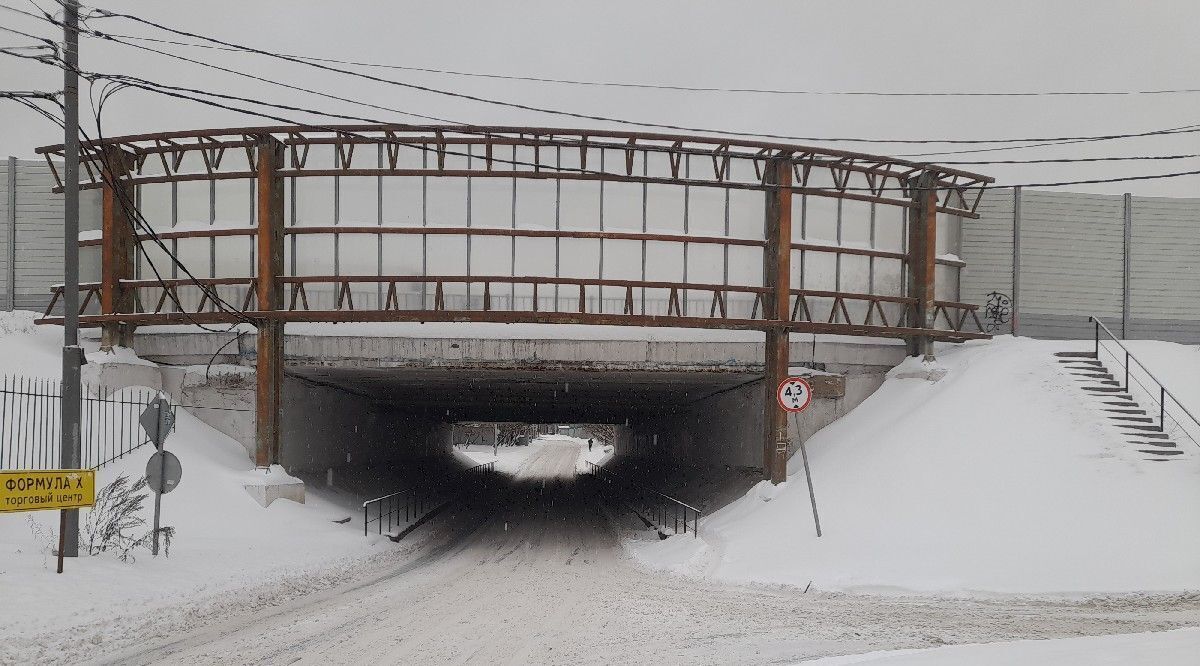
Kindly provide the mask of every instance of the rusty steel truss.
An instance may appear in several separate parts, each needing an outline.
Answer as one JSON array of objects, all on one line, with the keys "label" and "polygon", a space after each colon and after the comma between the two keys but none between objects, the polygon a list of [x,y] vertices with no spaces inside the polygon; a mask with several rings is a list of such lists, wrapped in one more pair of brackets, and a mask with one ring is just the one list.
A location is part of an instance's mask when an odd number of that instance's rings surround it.
[{"label": "rusty steel truss", "polygon": [[[938,214],[972,219],[990,177],[888,157],[788,144],[681,135],[526,127],[341,125],[324,127],[282,126],[172,132],[110,138],[82,146],[81,187],[103,191],[102,236],[80,241],[80,246],[100,246],[101,281],[81,285],[80,325],[102,327],[105,344],[123,343],[140,325],[254,322],[258,327],[258,465],[278,461],[283,327],[288,322],[434,321],[560,323],[762,330],[767,337],[764,406],[764,470],[774,482],[784,479],[788,444],[786,421],[772,394],[788,368],[788,335],[793,332],[898,337],[927,352],[934,339],[957,341],[986,337],[973,305],[934,298],[937,266],[962,267],[961,260],[936,257]],[[519,227],[514,213],[511,227],[383,225],[339,225],[295,226],[284,223],[285,185],[302,177],[512,179],[536,180],[609,182],[763,192],[763,230],[760,237],[702,234],[652,232],[604,229],[603,217],[595,230]],[[603,258],[595,278],[530,275],[509,275],[440,274],[435,267],[418,275],[384,275],[352,275],[284,275],[284,242],[302,235],[374,235],[382,251],[383,236],[493,236],[523,238],[642,242],[642,280],[604,278]],[[142,184],[235,180],[254,180],[254,225],[154,232],[137,226],[128,207]],[[906,210],[904,251],[810,242],[792,233],[793,196],[854,201]],[[251,274],[189,279],[135,279],[139,242],[241,236],[252,240],[255,259]],[[859,256],[899,263],[902,276],[895,294],[794,287],[792,255]],[[690,245],[723,248],[751,248],[762,254],[763,278],[760,284],[705,283],[686,280],[686,248]],[[685,248],[684,279],[676,281],[645,280],[646,243],[671,243]],[[61,189],[62,146],[41,148]],[[373,285],[378,297],[370,304],[353,300],[363,285]],[[63,291],[59,285],[41,323],[61,322],[53,313]],[[647,309],[647,291],[661,294],[666,305],[656,312]],[[324,306],[309,306],[314,288],[332,296]],[[518,286],[532,297],[522,306],[516,297]],[[451,291],[468,293],[466,300],[446,297]],[[549,305],[538,295],[554,293]]]}]

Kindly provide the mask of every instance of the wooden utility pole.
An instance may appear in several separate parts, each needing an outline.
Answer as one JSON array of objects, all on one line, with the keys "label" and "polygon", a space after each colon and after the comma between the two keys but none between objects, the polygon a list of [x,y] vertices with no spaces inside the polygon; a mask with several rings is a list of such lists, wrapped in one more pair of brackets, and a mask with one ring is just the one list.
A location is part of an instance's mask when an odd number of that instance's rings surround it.
[{"label": "wooden utility pole", "polygon": [[777,485],[786,480],[788,445],[787,414],[778,403],[776,396],[777,387],[787,377],[789,365],[789,332],[785,325],[790,317],[790,291],[791,277],[790,262],[792,238],[791,212],[792,208],[792,169],[790,154],[782,154],[768,161],[764,175],[764,184],[776,186],[765,191],[765,219],[764,284],[769,290],[763,297],[764,317],[767,321],[765,352],[764,393],[764,477]]},{"label": "wooden utility pole", "polygon": [[[283,287],[279,277],[283,274],[284,240],[284,184],[279,172],[284,163],[284,146],[271,135],[259,136],[256,143],[257,259],[256,295],[258,311],[267,312],[282,309]],[[256,402],[256,440],[255,465],[265,467],[279,462],[281,426],[281,393],[283,378],[284,346],[284,325],[279,319],[262,318],[257,321]]]}]

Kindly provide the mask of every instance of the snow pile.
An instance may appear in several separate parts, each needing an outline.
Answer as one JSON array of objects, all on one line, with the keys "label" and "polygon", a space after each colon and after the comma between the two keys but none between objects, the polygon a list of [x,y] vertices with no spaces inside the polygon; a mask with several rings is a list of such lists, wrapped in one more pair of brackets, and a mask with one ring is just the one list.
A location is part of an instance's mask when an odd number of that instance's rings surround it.
[{"label": "snow pile", "polygon": [[[768,495],[759,487],[701,522],[701,540],[679,537],[656,543],[629,542],[629,548],[649,565],[732,582],[756,581],[835,589],[959,592],[1068,593],[1196,590],[1200,581],[1200,449],[1181,441],[1185,454],[1172,462],[1150,462],[1125,440],[1052,356],[1057,351],[1085,348],[1084,344],[1005,337],[992,341],[939,347],[940,372],[930,375],[915,358],[894,369],[882,387],[853,412],[814,435],[807,444],[824,537],[816,538],[800,456],[790,459],[788,484]],[[1177,364],[1189,363],[1192,378],[1200,368],[1192,349],[1178,346]]]},{"label": "snow pile", "polygon": [[888,651],[820,659],[803,662],[808,666],[847,666],[853,664],[867,664],[875,666],[958,666],[964,664],[976,666],[1010,666],[1017,663],[1026,666],[1092,666],[1096,664],[1153,664],[1157,666],[1190,666],[1195,664],[1200,650],[1200,629],[1190,628],[1170,631],[1041,640],[1028,640],[948,646],[928,649]]},{"label": "snow pile", "polygon": [[[341,525],[333,521],[358,515],[352,510],[309,492],[305,505],[279,499],[268,508],[261,508],[242,487],[248,483],[285,482],[292,479],[279,468],[256,472],[241,445],[179,408],[176,429],[165,446],[180,458],[183,472],[178,488],[162,498],[163,524],[177,529],[168,557],[152,558],[147,550],[136,550],[134,562],[121,562],[111,553],[67,559],[64,575],[57,575],[51,549],[56,546],[58,511],[0,514],[0,597],[22,600],[19,604],[0,604],[0,662],[38,663],[50,658],[67,659],[72,650],[103,642],[154,639],[174,623],[174,631],[192,622],[188,613],[203,613],[208,606],[228,605],[230,595],[253,594],[237,603],[248,608],[283,598],[337,576],[334,572],[392,545],[376,537],[364,539],[357,519]],[[4,314],[0,323],[0,372],[58,378],[60,370],[61,329],[54,327],[25,328],[18,323],[31,313]],[[133,481],[141,477],[153,448],[145,446],[97,472],[98,489],[124,473]],[[141,516],[146,522],[137,534],[150,530],[153,496],[148,496]],[[81,511],[81,525],[88,511]]]}]

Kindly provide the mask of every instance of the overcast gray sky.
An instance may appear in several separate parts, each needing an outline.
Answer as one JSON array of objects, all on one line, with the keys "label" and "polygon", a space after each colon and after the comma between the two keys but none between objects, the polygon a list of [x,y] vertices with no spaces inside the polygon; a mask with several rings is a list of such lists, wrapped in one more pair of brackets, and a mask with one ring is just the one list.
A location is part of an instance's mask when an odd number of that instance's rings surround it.
[{"label": "overcast gray sky", "polygon": [[[95,2],[96,6],[132,13],[182,29],[274,51],[424,67],[546,77],[709,86],[833,90],[1004,92],[1200,88],[1199,2],[1098,0],[934,1],[647,2],[643,0],[482,2],[207,0],[203,2]],[[525,104],[650,122],[730,130],[822,137],[917,138],[994,138],[1124,133],[1200,124],[1200,94],[1099,97],[874,97],[796,96],[594,88],[373,70],[382,76]],[[166,46],[169,50],[246,72],[388,107],[475,123],[581,127],[598,123],[466,101],[384,85],[250,55]],[[84,70],[135,74],[152,80],[391,121],[418,122],[408,117],[298,93],[121,46],[84,39],[80,61]],[[105,135],[191,128],[269,124],[273,122],[133,90],[119,93],[104,110]],[[1200,158],[1156,162],[968,167],[1010,184],[1200,170]],[[1199,134],[1178,135],[955,156],[942,159],[997,159],[1200,153]],[[0,101],[0,152],[29,158],[36,146],[62,141],[60,130],[13,102]],[[60,89],[61,73],[44,65],[1,57],[0,89]],[[1200,196],[1200,176],[1164,180],[1070,187],[1065,190],[1169,196]],[[891,155],[966,148],[832,143],[824,145]],[[107,32],[172,37],[122,19],[94,19],[88,25]],[[53,26],[0,10],[0,25],[54,37]],[[30,0],[0,0],[3,4],[30,10]],[[29,43],[3,33],[0,46]],[[280,113],[295,120],[316,120],[300,113]],[[86,100],[80,114],[92,121]],[[35,0],[46,8],[56,0]]]}]

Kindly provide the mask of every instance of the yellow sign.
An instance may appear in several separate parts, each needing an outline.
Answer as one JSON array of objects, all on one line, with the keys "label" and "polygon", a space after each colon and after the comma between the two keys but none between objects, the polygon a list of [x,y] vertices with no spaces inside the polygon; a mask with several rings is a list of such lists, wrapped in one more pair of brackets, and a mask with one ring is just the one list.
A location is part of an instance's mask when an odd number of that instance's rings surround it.
[{"label": "yellow sign", "polygon": [[93,470],[0,470],[0,512],[15,512],[56,509],[68,509],[93,506],[95,502],[95,476]]}]

